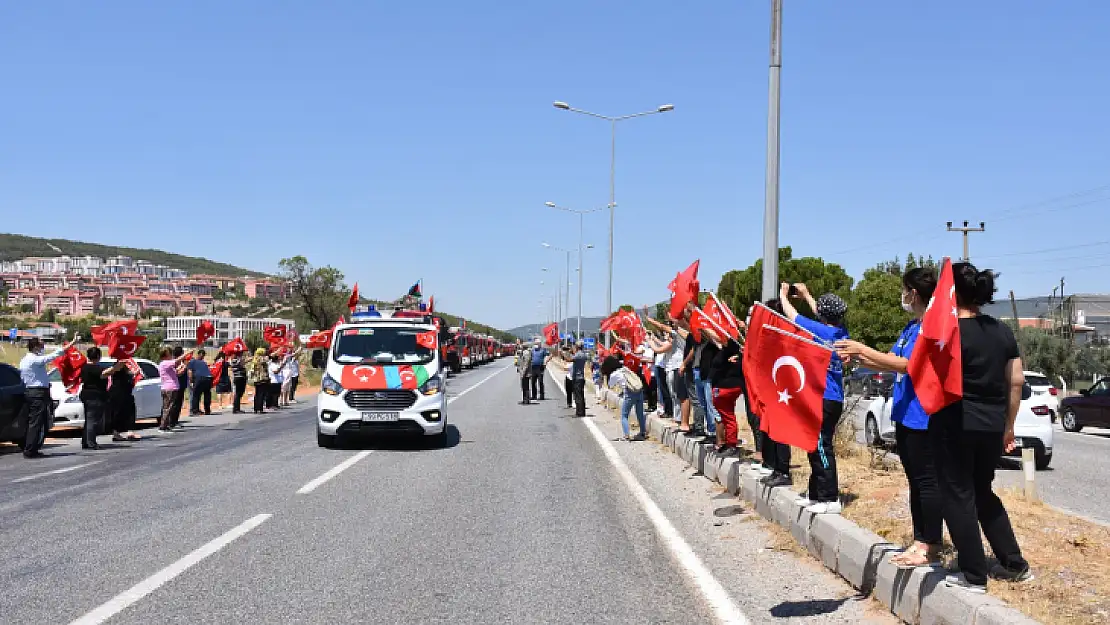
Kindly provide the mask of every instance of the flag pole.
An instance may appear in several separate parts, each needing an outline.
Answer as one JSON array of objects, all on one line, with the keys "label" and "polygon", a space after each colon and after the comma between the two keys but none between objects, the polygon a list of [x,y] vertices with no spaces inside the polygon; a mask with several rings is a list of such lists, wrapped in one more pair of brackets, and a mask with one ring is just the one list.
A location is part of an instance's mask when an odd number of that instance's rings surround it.
[{"label": "flag pole", "polygon": [[763,324],[763,329],[769,329],[779,333],[820,348],[830,352],[834,352],[836,351],[832,348],[812,340],[789,332],[780,328],[766,324]]}]

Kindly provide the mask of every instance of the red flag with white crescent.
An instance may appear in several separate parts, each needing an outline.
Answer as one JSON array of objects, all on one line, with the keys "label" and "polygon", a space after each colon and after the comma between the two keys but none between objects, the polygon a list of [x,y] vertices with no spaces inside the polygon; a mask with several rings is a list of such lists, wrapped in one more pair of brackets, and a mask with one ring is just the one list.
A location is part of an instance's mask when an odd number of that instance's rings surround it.
[{"label": "red flag with white crescent", "polygon": [[755,334],[757,348],[745,363],[745,374],[749,380],[749,391],[759,398],[761,409],[761,426],[773,440],[813,452],[817,448],[823,413],[823,398],[832,351],[802,337],[765,325],[753,326],[749,330],[749,339],[745,352],[753,347],[751,339]]}]

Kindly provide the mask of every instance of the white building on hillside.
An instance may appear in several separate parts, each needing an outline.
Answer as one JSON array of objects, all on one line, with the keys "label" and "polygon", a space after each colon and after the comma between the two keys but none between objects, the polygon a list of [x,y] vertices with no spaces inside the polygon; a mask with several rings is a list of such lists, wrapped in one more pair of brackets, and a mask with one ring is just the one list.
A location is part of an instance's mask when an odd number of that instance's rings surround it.
[{"label": "white building on hillside", "polygon": [[166,317],[166,341],[193,344],[196,338],[196,331],[202,321],[211,320],[214,324],[216,332],[215,337],[208,342],[219,345],[236,338],[245,338],[252,332],[257,332],[260,336],[266,326],[286,325],[288,329],[288,336],[296,336],[295,324],[293,320],[274,318],[240,318],[205,316],[190,316],[186,317]]}]

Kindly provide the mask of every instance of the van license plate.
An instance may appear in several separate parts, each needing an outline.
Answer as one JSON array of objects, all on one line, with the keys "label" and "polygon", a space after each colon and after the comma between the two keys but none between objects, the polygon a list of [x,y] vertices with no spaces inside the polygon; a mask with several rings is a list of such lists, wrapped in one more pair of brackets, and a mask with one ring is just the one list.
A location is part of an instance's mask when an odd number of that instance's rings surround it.
[{"label": "van license plate", "polygon": [[365,422],[390,422],[399,420],[399,413],[395,412],[361,412],[361,420]]}]

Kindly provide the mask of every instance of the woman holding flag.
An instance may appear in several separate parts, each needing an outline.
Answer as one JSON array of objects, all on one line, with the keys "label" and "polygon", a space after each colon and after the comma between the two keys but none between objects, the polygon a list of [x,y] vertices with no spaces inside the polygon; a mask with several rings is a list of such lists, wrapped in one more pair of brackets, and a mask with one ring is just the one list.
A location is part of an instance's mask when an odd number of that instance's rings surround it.
[{"label": "woman holding flag", "polygon": [[[839,499],[839,488],[833,440],[836,428],[843,413],[844,399],[842,382],[843,368],[841,359],[834,352],[829,364],[824,394],[822,422],[816,451],[808,454],[811,468],[811,474],[807,496],[812,503],[806,510],[815,514],[839,514],[842,509]],[[843,324],[847,309],[846,303],[837,295],[828,293],[815,300],[804,284],[789,285],[783,282],[780,293],[781,303],[787,318],[813,335],[816,341],[830,347],[837,341],[847,339],[849,335]],[[791,296],[805,299],[810,308],[818,316],[816,321],[800,314],[789,300]]]},{"label": "woman holding flag", "polygon": [[837,352],[844,361],[855,361],[876,371],[888,371],[897,374],[892,394],[891,419],[896,428],[896,448],[909,485],[909,499],[914,541],[904,552],[892,558],[893,563],[902,567],[927,566],[938,561],[942,545],[942,501],[937,481],[935,461],[928,434],[929,416],[922,407],[908,373],[909,360],[917,342],[922,320],[937,283],[936,273],[932,268],[915,267],[904,273],[901,300],[902,308],[913,315],[888,354],[851,340],[840,340],[835,345]]}]

